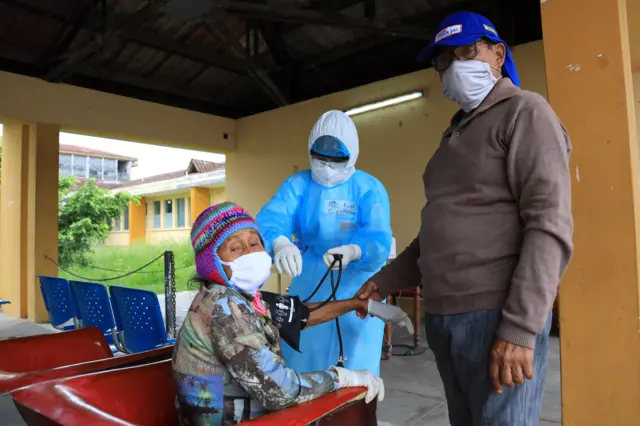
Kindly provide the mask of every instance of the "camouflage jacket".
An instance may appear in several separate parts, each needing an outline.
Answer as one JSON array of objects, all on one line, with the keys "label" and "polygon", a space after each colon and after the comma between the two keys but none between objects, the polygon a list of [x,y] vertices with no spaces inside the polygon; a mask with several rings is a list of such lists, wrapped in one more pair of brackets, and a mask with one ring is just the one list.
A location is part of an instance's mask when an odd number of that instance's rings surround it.
[{"label": "camouflage jacket", "polygon": [[176,342],[172,361],[174,380],[177,392],[176,404],[181,426],[223,426],[232,425],[258,417],[266,412],[278,410],[320,397],[338,388],[337,377],[332,371],[298,373],[286,367],[281,351],[279,332],[269,315],[263,316],[257,313],[246,296],[228,287],[213,284],[208,290],[203,285],[192,303]]}]

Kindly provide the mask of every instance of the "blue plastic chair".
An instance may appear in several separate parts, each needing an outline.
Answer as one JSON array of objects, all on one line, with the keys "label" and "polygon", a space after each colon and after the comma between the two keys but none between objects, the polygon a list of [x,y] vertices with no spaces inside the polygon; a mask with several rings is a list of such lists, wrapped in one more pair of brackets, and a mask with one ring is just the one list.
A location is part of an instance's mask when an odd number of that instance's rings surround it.
[{"label": "blue plastic chair", "polygon": [[165,327],[159,301],[157,295],[151,291],[117,286],[110,286],[109,290],[115,315],[120,340],[125,351],[129,353],[137,353],[175,343],[175,339],[167,339]]},{"label": "blue plastic chair", "polygon": [[[49,317],[51,325],[58,330],[70,330],[78,328],[77,311],[72,298],[69,282],[65,279],[47,276],[38,276],[40,283],[40,288]],[[70,321],[74,321],[72,325],[63,326]]]},{"label": "blue plastic chair", "polygon": [[117,335],[117,330],[107,289],[104,285],[95,283],[76,281],[70,281],[71,294],[75,304],[80,325],[83,328],[94,326],[101,329],[113,351],[118,351],[125,352],[119,341]]},{"label": "blue plastic chair", "polygon": [[11,302],[7,300],[0,299],[0,312],[2,312],[2,306],[7,304],[11,304]]}]

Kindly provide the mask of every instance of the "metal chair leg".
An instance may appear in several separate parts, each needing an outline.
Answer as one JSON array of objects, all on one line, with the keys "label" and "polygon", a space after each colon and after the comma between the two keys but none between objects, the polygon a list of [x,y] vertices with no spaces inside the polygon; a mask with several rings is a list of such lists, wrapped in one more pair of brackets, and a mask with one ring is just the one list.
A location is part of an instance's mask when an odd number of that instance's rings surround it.
[{"label": "metal chair leg", "polygon": [[126,354],[130,354],[132,352],[127,351],[127,350],[124,344],[124,336],[122,332],[118,332],[114,329],[111,329],[112,339],[114,344],[118,350],[119,351]]}]

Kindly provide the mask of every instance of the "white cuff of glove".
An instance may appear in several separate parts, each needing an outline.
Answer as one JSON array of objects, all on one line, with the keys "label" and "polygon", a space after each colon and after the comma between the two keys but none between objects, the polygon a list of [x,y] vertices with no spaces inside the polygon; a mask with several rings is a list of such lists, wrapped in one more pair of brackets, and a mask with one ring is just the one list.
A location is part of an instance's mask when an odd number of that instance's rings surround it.
[{"label": "white cuff of glove", "polygon": [[407,313],[397,306],[374,301],[375,300],[369,299],[368,304],[368,311],[369,315],[379,318],[384,322],[406,327],[410,334],[414,334],[414,329],[413,324]]},{"label": "white cuff of glove", "polygon": [[274,263],[277,269],[280,274],[285,273],[292,278],[299,276],[302,271],[302,256],[299,248],[292,243],[288,237],[280,236],[272,242],[274,257]]},{"label": "white cuff of glove", "polygon": [[[326,267],[329,268],[335,259],[334,255],[342,255],[342,268],[345,269],[347,265],[353,261],[359,260],[362,255],[362,250],[360,246],[356,244],[350,244],[331,249],[327,251],[323,257],[324,262]],[[337,262],[333,266],[332,270],[338,270],[341,263]]]},{"label": "white cuff of glove", "polygon": [[381,378],[373,375],[372,373],[366,370],[351,370],[335,366],[330,369],[338,375],[339,388],[354,387],[366,387],[367,391],[365,397],[365,402],[369,403],[377,396],[378,403],[379,402],[383,401],[385,394],[384,384]]}]

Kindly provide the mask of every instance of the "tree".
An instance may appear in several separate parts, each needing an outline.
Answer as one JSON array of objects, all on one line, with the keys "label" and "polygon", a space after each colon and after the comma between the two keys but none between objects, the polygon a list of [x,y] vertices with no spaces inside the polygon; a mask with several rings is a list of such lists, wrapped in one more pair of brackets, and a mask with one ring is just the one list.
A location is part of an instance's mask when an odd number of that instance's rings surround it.
[{"label": "tree", "polygon": [[94,179],[89,180],[75,192],[71,192],[76,182],[75,178],[69,176],[59,178],[59,216],[58,249],[59,264],[63,266],[73,264],[87,264],[89,256],[96,245],[102,243],[107,239],[112,220],[119,218],[131,201],[138,203],[138,198],[124,192],[112,193],[105,189],[98,187]]}]

